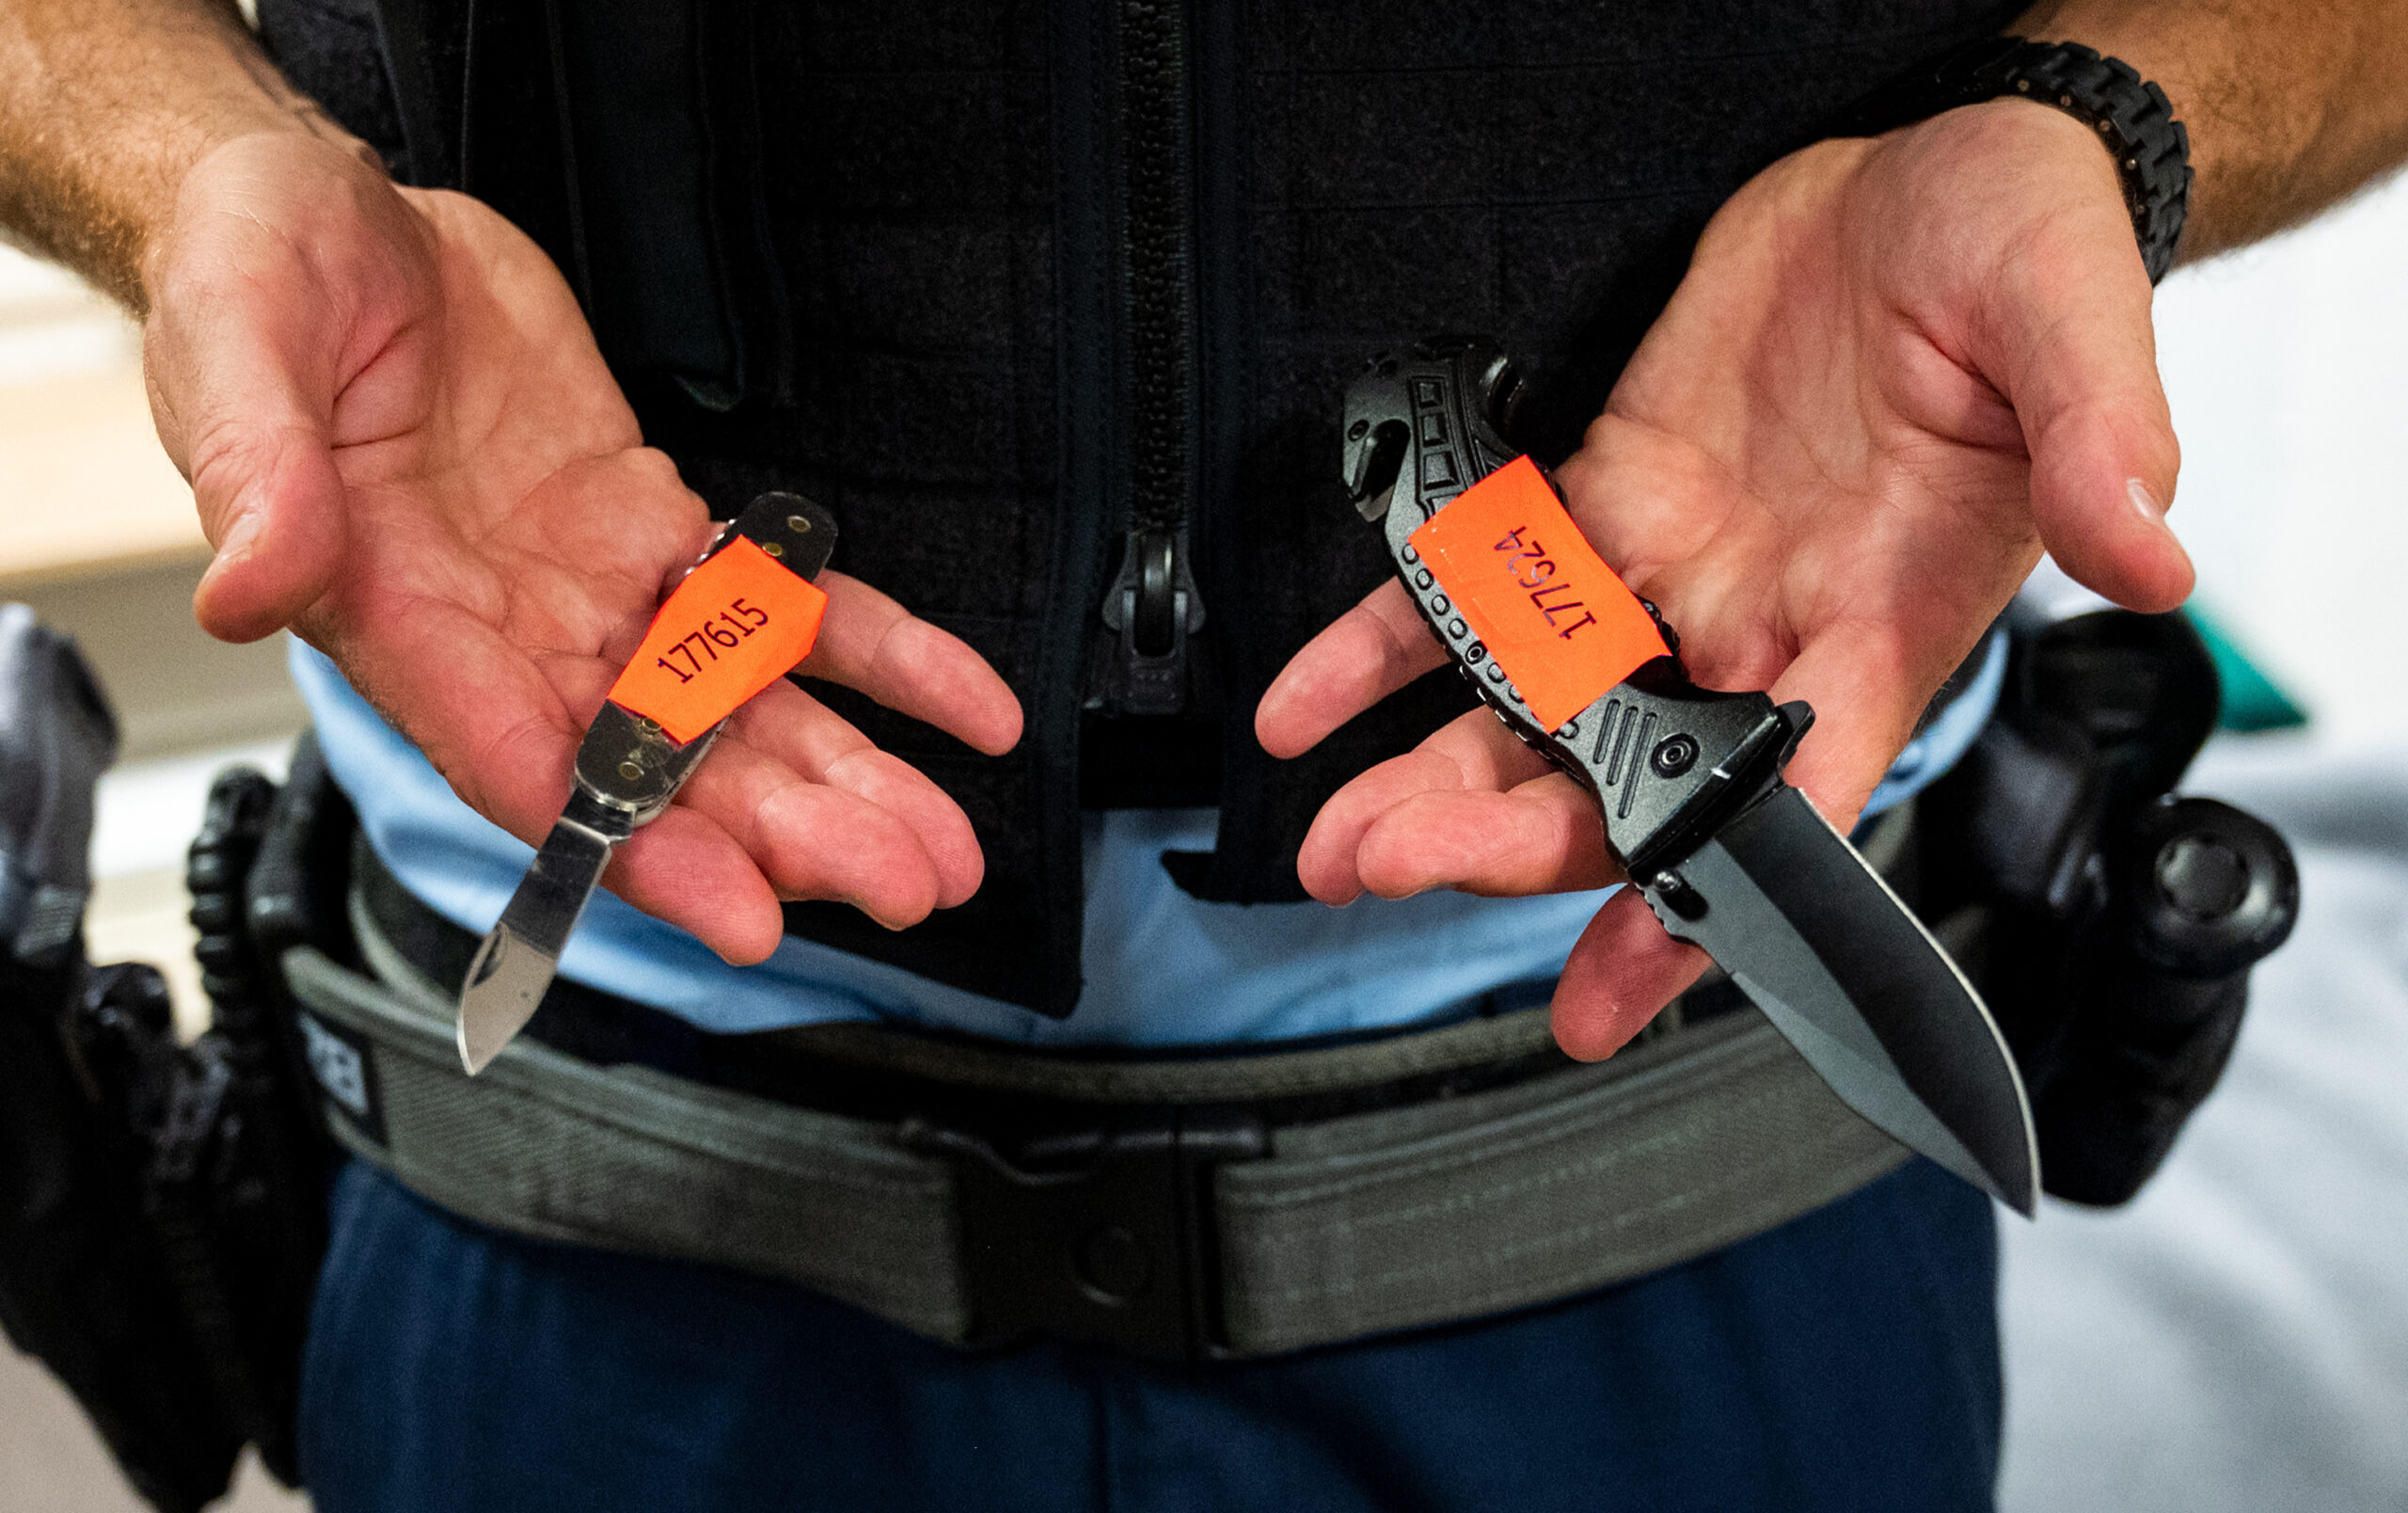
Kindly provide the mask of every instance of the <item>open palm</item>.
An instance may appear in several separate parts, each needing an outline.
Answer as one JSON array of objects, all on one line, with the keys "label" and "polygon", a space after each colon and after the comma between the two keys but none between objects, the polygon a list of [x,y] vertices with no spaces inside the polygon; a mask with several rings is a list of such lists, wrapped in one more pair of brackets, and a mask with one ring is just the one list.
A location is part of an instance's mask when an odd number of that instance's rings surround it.
[{"label": "open palm", "polygon": [[[488,209],[462,196],[395,189],[374,170],[303,138],[240,139],[193,170],[157,257],[145,358],[163,439],[190,478],[217,556],[196,602],[205,627],[238,639],[290,626],[328,655],[474,807],[522,838],[539,840],[565,800],[574,748],[665,591],[705,547],[714,528],[666,456],[646,447],[569,291],[542,251]],[[745,707],[672,811],[625,847],[607,882],[632,903],[690,930],[733,961],[766,957],[782,933],[780,898],[842,898],[898,928],[974,892],[983,863],[965,817],[935,786],[792,684],[778,683]],[[1017,741],[1021,712],[1002,680],[968,647],[865,585],[830,571],[825,628],[806,667],[996,753]]]},{"label": "open palm", "polygon": [[[1782,161],[1743,188],[1708,227],[1686,279],[1576,453],[1555,474],[1575,518],[1604,557],[1682,632],[1684,660],[1700,683],[1811,701],[1821,716],[1788,773],[1838,825],[1850,824],[1937,687],[1968,653],[2046,549],[2090,586],[2140,609],[2169,609],[2188,593],[2191,569],[2153,502],[2170,499],[2178,456],[2154,367],[2148,291],[2111,162],[2078,122],[2042,107],[2009,102],[1956,112],[1883,139],[1826,142]],[[1595,887],[1619,880],[1589,796],[1478,710],[1340,789],[1319,816],[1299,858],[1304,885],[1328,902],[1449,885],[1497,895]],[[1444,659],[1399,588],[1388,583],[1302,650],[1261,701],[1257,732],[1274,754],[1291,755]],[[1610,900],[1576,947],[1556,995],[1557,1036],[1576,1055],[1609,1053],[1703,968],[1703,953],[1670,941],[1633,894]]]}]

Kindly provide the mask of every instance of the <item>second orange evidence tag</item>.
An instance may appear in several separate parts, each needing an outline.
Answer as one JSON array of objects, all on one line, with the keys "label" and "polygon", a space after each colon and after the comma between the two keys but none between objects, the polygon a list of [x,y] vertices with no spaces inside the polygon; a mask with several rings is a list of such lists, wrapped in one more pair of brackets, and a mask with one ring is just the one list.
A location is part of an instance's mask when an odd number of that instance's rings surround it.
[{"label": "second orange evidence tag", "polygon": [[738,536],[687,576],[658,611],[639,649],[607,696],[635,715],[651,719],[681,745],[706,732],[801,661],[815,643],[828,599],[822,589],[780,564],[749,538]]},{"label": "second orange evidence tag", "polygon": [[1557,730],[1641,665],[1670,651],[1647,610],[1580,534],[1539,468],[1525,455],[1485,477],[1412,533],[1409,540],[1460,613],[1518,691],[1541,726]]}]

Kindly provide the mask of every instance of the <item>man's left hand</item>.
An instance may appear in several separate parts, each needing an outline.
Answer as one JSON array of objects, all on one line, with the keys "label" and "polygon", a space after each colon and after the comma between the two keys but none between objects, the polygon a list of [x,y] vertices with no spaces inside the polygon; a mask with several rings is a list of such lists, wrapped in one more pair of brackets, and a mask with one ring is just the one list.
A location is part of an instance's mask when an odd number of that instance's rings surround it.
[{"label": "man's left hand", "polygon": [[[1680,631],[1687,670],[1702,684],[1810,701],[1820,715],[1787,774],[1845,832],[1941,682],[1967,655],[2046,549],[2078,581],[2134,610],[2168,611],[2188,596],[2192,567],[2162,518],[2179,459],[2155,363],[2150,292],[2112,160],[2083,123],[2040,104],[2005,100],[1954,111],[1880,138],[1828,140],[1785,158],[1743,186],[1704,231],[1688,272],[1576,454],[1554,475],[1575,519],[1605,558]],[[1623,879],[1607,852],[1593,799],[1480,709],[1353,781],[1323,808],[1298,864],[1307,890],[1329,904],[1448,886],[1496,896],[1595,888]],[[1386,583],[1305,646],[1261,699],[1256,731],[1274,755],[1292,756],[1445,659],[1397,583]],[[1604,906],[1574,949],[1553,1003],[1557,1039],[1576,1056],[1609,1055],[1703,969],[1704,954],[1668,938],[1634,891]]]}]

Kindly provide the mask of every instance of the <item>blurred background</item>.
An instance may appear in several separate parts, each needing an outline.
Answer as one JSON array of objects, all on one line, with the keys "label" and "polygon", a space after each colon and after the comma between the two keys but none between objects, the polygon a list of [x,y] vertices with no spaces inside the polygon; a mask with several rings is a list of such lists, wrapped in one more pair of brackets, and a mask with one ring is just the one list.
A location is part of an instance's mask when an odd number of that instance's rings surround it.
[{"label": "blurred background", "polygon": [[[2005,1219],[2004,1303],[2010,1400],[2004,1505],[2013,1513],[2408,1509],[2408,841],[2392,838],[2389,862],[2346,849],[2308,864],[2303,926],[2291,945],[2262,969],[2235,1065],[2157,1181],[2131,1208],[2100,1215],[2052,1203],[2036,1225]],[[2224,738],[2187,788],[2241,797],[2289,781],[2329,793],[2335,772],[2408,795],[2408,190],[2394,185],[2264,247],[2171,277],[2158,295],[2161,361],[2185,453],[2173,522],[2200,565],[2199,603],[2312,717],[2305,733]],[[167,970],[188,1031],[201,1013],[180,868],[212,772],[237,760],[277,771],[302,718],[277,640],[240,648],[210,642],[192,625],[188,600],[207,556],[185,489],[152,438],[133,328],[65,275],[0,250],[0,600],[20,599],[79,638],[115,697],[127,733],[122,765],[104,780],[89,941],[94,960],[147,959]],[[38,1367],[0,1345],[0,1509],[107,1513],[137,1509],[73,1406]],[[230,1507],[306,1508],[248,1464]]]}]

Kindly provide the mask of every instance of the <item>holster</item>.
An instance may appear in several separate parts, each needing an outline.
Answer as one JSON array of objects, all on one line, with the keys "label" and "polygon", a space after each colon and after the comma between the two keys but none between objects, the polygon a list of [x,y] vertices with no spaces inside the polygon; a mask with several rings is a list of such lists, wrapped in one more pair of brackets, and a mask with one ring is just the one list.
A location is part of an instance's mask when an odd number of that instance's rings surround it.
[{"label": "holster", "polygon": [[92,1097],[126,1151],[125,1169],[217,1414],[235,1441],[255,1444],[266,1468],[288,1485],[300,1485],[293,1438],[306,1321],[325,1241],[325,1195],[337,1154],[318,1116],[292,1012],[272,963],[287,945],[324,944],[309,885],[312,844],[349,826],[349,811],[306,736],[281,788],[254,769],[230,769],[214,782],[186,868],[202,983],[212,1004],[212,1027],[188,1046],[177,1043],[168,1023],[164,986],[150,968],[130,964],[96,968],[68,1024],[68,1041]]},{"label": "holster", "polygon": [[2240,1031],[2250,968],[2287,938],[2298,913],[2298,874],[2289,847],[2272,827],[2225,804],[2172,792],[2216,724],[2220,691],[2202,639],[2181,614],[2144,615],[2107,607],[2053,615],[2029,597],[2009,613],[2010,664],[1999,709],[1968,756],[1924,797],[1924,905],[1926,916],[1983,993],[2016,1055],[2032,1098],[2046,1191],[2097,1206],[2127,1202],[2163,1162],[2182,1126],[2219,1079]]}]

